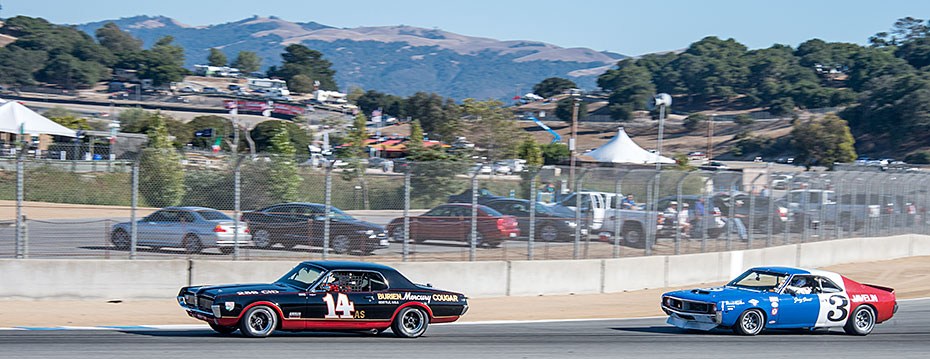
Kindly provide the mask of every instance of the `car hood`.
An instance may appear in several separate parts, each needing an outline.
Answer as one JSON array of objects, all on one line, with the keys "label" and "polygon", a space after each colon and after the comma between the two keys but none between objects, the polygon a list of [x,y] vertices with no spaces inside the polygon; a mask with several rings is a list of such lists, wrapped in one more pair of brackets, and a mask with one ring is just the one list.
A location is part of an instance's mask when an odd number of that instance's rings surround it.
[{"label": "car hood", "polygon": [[193,292],[199,295],[214,297],[222,295],[238,295],[261,294],[274,294],[287,291],[292,291],[295,289],[279,283],[273,283],[269,284],[239,284],[197,287],[192,287],[187,290]]},{"label": "car hood", "polygon": [[715,303],[719,301],[723,301],[740,299],[744,299],[751,296],[759,296],[761,292],[754,290],[726,286],[728,287],[713,287],[667,292],[662,296],[670,296],[681,299],[711,303]]}]

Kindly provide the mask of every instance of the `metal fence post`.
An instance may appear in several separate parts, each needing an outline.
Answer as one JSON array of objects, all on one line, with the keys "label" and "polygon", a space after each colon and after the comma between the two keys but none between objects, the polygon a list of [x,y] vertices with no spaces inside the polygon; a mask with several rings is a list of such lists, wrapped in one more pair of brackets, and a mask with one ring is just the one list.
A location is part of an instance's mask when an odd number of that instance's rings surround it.
[{"label": "metal fence post", "polygon": [[784,243],[782,244],[788,245],[790,238],[790,234],[793,229],[792,227],[794,222],[791,213],[791,191],[794,179],[794,175],[786,179],[785,183],[786,189],[785,188],[786,194],[786,217],[785,228],[783,232],[784,236]]},{"label": "metal fence post", "polygon": [[704,208],[703,213],[701,213],[702,230],[701,246],[701,253],[706,252],[707,246],[708,227],[711,225],[716,225],[716,221],[714,217],[717,211],[714,210],[715,204],[711,202],[709,192],[708,194],[707,187],[708,183],[715,179],[716,173],[711,173],[703,182],[701,191],[702,191],[703,206]]},{"label": "metal fence post", "polygon": [[324,216],[324,229],[321,254],[323,260],[327,260],[330,242],[331,210],[331,197],[332,175],[332,163],[327,163],[325,182],[325,202],[324,206],[325,210]]},{"label": "metal fence post", "polygon": [[840,239],[841,219],[840,213],[844,207],[842,205],[844,193],[842,192],[846,189],[844,184],[845,180],[845,175],[840,175],[836,182],[835,192],[836,196],[834,207],[834,232],[833,239]]},{"label": "metal fence post", "polygon": [[620,255],[620,243],[622,238],[622,222],[623,218],[622,211],[623,209],[621,204],[622,198],[622,182],[625,176],[630,173],[630,170],[619,175],[616,184],[616,190],[615,188],[617,203],[617,209],[613,212],[615,213],[614,224],[615,224],[614,229],[613,257],[617,259]]},{"label": "metal fence post", "polygon": [[477,214],[478,186],[478,177],[482,168],[486,165],[483,163],[476,171],[472,178],[471,215],[471,219],[469,237],[469,261],[476,261],[477,237]]},{"label": "metal fence post", "polygon": [[[754,213],[755,215],[756,182],[758,179],[765,175],[765,173],[760,173],[751,181],[749,195],[749,214],[747,217],[748,222],[747,231],[748,238],[747,239],[747,249],[752,249],[754,237],[755,225],[753,218]],[[771,216],[771,213],[769,213],[766,222],[768,227],[772,227],[773,223]]]},{"label": "metal fence post", "polygon": [[[582,200],[581,187],[583,183],[583,177],[587,174],[587,170],[584,170],[580,175],[575,178],[575,183],[573,183],[576,200],[576,223],[579,224],[575,226],[573,246],[573,259],[578,259],[579,255],[581,235],[581,215],[582,207],[581,209]],[[593,211],[589,211],[585,223],[593,223]],[[589,230],[590,232],[590,225]]]},{"label": "metal fence post", "polygon": [[130,230],[130,259],[135,259],[137,254],[138,232],[137,214],[139,190],[139,165],[138,161],[134,161],[132,165],[131,194],[131,207]]},{"label": "metal fence post", "polygon": [[[239,227],[241,212],[241,173],[240,166],[242,158],[237,158],[234,168],[234,238],[234,243],[233,260],[238,260],[240,255],[239,236]],[[237,153],[235,157],[239,157]]]},{"label": "metal fence post", "polygon": [[16,222],[15,226],[16,254],[16,258],[25,258],[27,254],[25,252],[25,223],[22,212],[24,197],[24,154],[25,150],[22,147],[18,148],[16,166],[17,175],[16,190]]},{"label": "metal fence post", "polygon": [[404,201],[403,218],[404,224],[403,231],[402,254],[402,261],[408,261],[410,236],[410,214],[409,216],[410,207],[411,174],[411,166],[408,166],[404,176]]},{"label": "metal fence post", "polygon": [[675,218],[674,223],[676,223],[675,233],[674,254],[680,254],[680,242],[682,233],[681,224],[679,222],[681,217],[679,212],[684,211],[684,203],[682,200],[682,188],[683,182],[691,174],[685,171],[679,179],[676,184],[676,200],[678,203],[678,211],[677,218]]},{"label": "metal fence post", "polygon": [[646,192],[646,198],[647,196],[645,219],[646,219],[645,238],[643,239],[644,251],[644,255],[648,256],[652,254],[652,243],[657,243],[657,226],[660,214],[658,213],[657,206],[657,197],[654,193],[658,186],[654,185],[654,183],[658,177],[658,171],[654,171],[656,172],[651,179],[647,181]]},{"label": "metal fence post", "polygon": [[533,169],[526,169],[534,171],[529,184],[529,223],[528,228],[527,251],[527,260],[533,260],[534,258],[535,233],[536,207],[538,203],[537,198],[537,177],[539,173],[538,167]]}]

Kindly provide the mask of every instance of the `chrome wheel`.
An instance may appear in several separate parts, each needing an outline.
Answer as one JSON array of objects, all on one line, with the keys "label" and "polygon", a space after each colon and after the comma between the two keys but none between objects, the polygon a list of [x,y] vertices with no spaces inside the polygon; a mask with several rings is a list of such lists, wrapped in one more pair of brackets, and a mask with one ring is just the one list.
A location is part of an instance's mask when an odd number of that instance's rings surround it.
[{"label": "chrome wheel", "polygon": [[337,235],[333,240],[333,242],[331,246],[334,252],[338,254],[344,254],[350,252],[351,241],[349,237],[345,235]]},{"label": "chrome wheel", "polygon": [[764,327],[764,318],[761,312],[757,309],[749,309],[741,314],[733,328],[734,331],[739,334],[752,336],[761,332]]},{"label": "chrome wheel", "polygon": [[269,231],[263,229],[259,229],[252,234],[252,240],[255,247],[264,249],[271,246],[271,236]]},{"label": "chrome wheel", "polygon": [[400,337],[412,338],[421,336],[426,330],[429,323],[429,319],[425,311],[421,309],[413,307],[409,307],[402,309],[392,324],[392,329],[395,334]]},{"label": "chrome wheel", "polygon": [[871,332],[876,322],[876,316],[874,310],[870,307],[866,305],[860,305],[854,312],[852,316],[848,319],[844,329],[847,334],[858,335],[866,335]]},{"label": "chrome wheel", "polygon": [[243,334],[250,337],[267,337],[275,330],[277,323],[277,317],[270,307],[260,305],[249,309],[240,322],[240,329]]}]

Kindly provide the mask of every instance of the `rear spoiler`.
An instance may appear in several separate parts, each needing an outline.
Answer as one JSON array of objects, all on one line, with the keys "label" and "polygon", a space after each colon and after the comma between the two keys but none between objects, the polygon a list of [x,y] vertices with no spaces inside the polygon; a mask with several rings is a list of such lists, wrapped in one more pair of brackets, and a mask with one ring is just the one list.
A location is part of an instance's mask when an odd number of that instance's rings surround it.
[{"label": "rear spoiler", "polygon": [[889,292],[889,293],[894,294],[894,290],[893,288],[875,285],[869,284],[862,284],[876,289],[877,289]]}]

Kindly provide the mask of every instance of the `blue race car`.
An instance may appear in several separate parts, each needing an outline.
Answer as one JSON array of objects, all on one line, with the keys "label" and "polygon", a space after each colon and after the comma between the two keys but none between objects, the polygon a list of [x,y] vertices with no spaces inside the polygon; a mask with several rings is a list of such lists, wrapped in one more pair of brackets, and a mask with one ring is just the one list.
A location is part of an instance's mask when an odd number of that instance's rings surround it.
[{"label": "blue race car", "polygon": [[748,270],[724,286],[663,293],[661,306],[664,312],[669,315],[668,323],[679,328],[708,331],[715,328],[730,328],[738,334],[756,335],[766,328],[808,328],[812,329],[841,327],[850,335],[868,335],[875,325],[891,318],[897,310],[894,289],[859,283],[832,272],[785,267],[757,267]]}]

